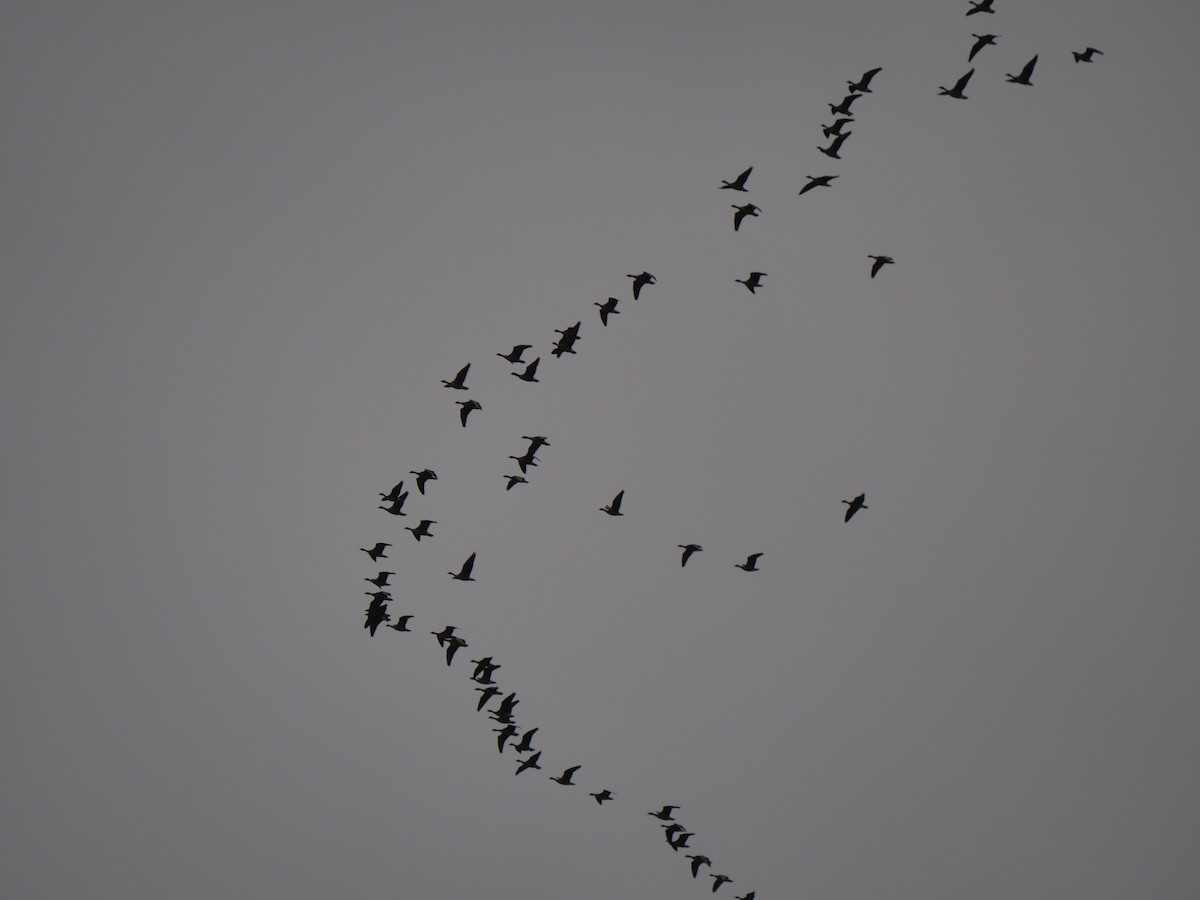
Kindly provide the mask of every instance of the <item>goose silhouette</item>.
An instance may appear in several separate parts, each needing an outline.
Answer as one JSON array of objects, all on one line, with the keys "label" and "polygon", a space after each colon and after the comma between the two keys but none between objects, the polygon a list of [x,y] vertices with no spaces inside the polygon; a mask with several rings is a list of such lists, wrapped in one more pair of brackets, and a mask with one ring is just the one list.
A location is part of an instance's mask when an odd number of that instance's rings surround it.
[{"label": "goose silhouette", "polygon": [[748,168],[739,175],[732,182],[728,181],[722,181],[721,189],[731,189],[743,192],[748,192],[746,183],[750,175],[753,170],[753,166]]},{"label": "goose silhouette", "polygon": [[967,84],[973,75],[975,70],[973,68],[959,78],[953,87],[948,89],[943,86],[939,86],[939,96],[947,96],[959,99],[968,99],[963,92]]}]

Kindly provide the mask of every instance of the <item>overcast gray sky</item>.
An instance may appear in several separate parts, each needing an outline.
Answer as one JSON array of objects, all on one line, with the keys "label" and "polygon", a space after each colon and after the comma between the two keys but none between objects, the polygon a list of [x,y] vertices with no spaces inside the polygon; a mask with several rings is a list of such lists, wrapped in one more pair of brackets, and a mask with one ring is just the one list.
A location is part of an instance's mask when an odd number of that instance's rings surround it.
[{"label": "overcast gray sky", "polygon": [[[729,884],[717,896],[836,898],[1195,898],[1200,890],[1197,548],[1198,389],[1196,8],[1183,2],[996,2],[996,14],[965,17],[963,2],[699,3],[8,3],[1,20],[4,473],[0,893],[9,898],[707,897],[646,812],[668,802]],[[537,727],[543,769],[514,778],[515,754],[500,755],[467,675],[479,655],[494,655],[522,728]],[[363,631],[368,545],[389,541],[394,614],[411,613],[413,634]],[[816,152],[846,82],[879,65],[838,162]],[[440,475],[399,521],[376,509],[378,493],[427,465]],[[550,437],[526,485],[503,489],[528,433]],[[541,383],[520,383],[495,353],[533,343]],[[469,394],[483,405],[463,429],[446,380],[470,361]],[[456,624],[470,645],[449,669],[429,631]],[[582,320],[577,355],[552,358],[554,331]],[[746,197],[763,211],[734,233],[731,204]],[[659,278],[635,304],[626,275],[646,269]],[[865,490],[870,508],[845,525],[841,501]],[[936,96],[973,65],[967,101]],[[401,528],[425,516],[439,523],[419,545]],[[1032,88],[1004,83],[1038,53]],[[748,196],[717,189],[752,165]],[[968,65],[972,32],[1001,35]],[[477,551],[474,584],[446,576]],[[734,282],[753,270],[769,273],[755,296]],[[592,303],[622,298],[607,329]],[[764,553],[757,574],[733,567],[752,551]],[[623,518],[597,510],[625,489]],[[575,788],[546,777],[579,763]],[[1090,44],[1104,51],[1088,66],[1070,56]],[[868,253],[896,259],[872,280]],[[684,570],[676,544],[704,545]],[[807,175],[835,182],[798,197]]]}]

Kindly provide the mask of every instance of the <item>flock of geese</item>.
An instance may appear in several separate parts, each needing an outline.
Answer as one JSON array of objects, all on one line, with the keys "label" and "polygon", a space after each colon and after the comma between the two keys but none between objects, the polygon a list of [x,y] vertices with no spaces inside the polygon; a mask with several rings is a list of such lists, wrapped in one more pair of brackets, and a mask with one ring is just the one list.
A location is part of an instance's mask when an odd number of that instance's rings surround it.
[{"label": "flock of geese", "polygon": [[[513,691],[505,694],[492,676],[500,667],[490,655],[469,661],[474,667],[469,676],[477,693],[476,711],[487,709],[488,716],[498,727],[493,726],[498,752],[514,751],[516,776],[541,768],[542,751],[532,745],[539,728],[519,728],[513,712],[520,702]],[[852,105],[871,90],[872,82],[883,70],[878,66],[847,82],[850,91],[838,104],[828,104],[835,121],[821,128],[830,145],[817,148],[829,158],[840,160],[839,151],[853,132],[842,130],[853,121]],[[394,571],[381,570],[366,579],[376,590],[363,592],[370,598],[364,626],[373,637],[380,624],[399,632],[410,632],[411,613],[392,618],[387,606],[393,599],[388,589]],[[526,474],[539,463],[538,451],[551,445],[544,435],[523,435],[522,439],[529,442],[523,453],[511,455],[521,474],[505,474],[506,492],[527,481]],[[648,813],[660,821],[666,844],[677,853],[696,835],[673,818],[678,805],[665,805]],[[522,381],[536,383],[541,356],[525,359],[533,344],[516,344],[508,351],[495,354],[515,367],[509,374]],[[431,633],[445,653],[446,666],[452,666],[458,650],[469,646],[454,625]],[[380,496],[379,508],[396,517],[408,516],[404,508],[409,496],[402,480]],[[575,353],[583,321],[578,321],[564,329],[555,329],[558,336],[550,351],[556,358]],[[627,275],[635,302],[646,288],[657,284],[657,278],[648,271]],[[750,202],[742,205],[734,204],[734,231],[740,231],[747,218],[757,218],[762,208]],[[752,165],[730,181],[721,180],[720,189],[748,194]],[[611,316],[620,314],[618,297],[609,297],[603,302],[596,301],[602,326],[608,328]],[[438,521],[422,517],[415,526],[404,526],[418,543],[434,536],[431,529]],[[471,552],[458,571],[446,573],[455,581],[474,582],[476,552]],[[939,87],[939,95],[967,100],[964,90],[974,73],[973,67],[950,88]],[[1007,73],[1007,82],[1028,86],[1039,57],[1035,54],[1016,75]],[[699,852],[685,857],[693,879],[698,879],[702,868],[712,869],[712,860]],[[466,364],[451,379],[441,381],[445,388],[466,392],[471,363]],[[410,470],[420,496],[438,476],[431,468]],[[976,34],[967,58],[970,63],[983,48],[996,44],[999,34]],[[863,492],[843,502],[845,523],[867,507]],[[574,787],[581,765],[571,765],[549,778],[563,786]],[[598,510],[613,518],[623,516],[624,489]],[[457,400],[461,425],[466,428],[471,412],[483,409],[477,399]],[[830,187],[838,175],[808,176],[800,196],[819,187]],[[764,286],[765,272],[752,271],[745,279],[735,279],[752,294]],[[361,548],[375,564],[386,558],[391,543],[380,542]],[[679,544],[681,568],[705,548],[696,543]],[[967,15],[994,14],[993,0],[971,0]],[[871,254],[870,278],[875,278],[884,267],[896,261],[888,255]],[[753,552],[736,566],[745,572],[756,572],[763,552]],[[712,893],[734,880],[726,874],[708,871]],[[601,806],[618,796],[608,787],[587,794]],[[1073,54],[1076,62],[1090,63],[1102,51],[1089,47]],[[750,891],[735,900],[755,900],[755,891]]]}]

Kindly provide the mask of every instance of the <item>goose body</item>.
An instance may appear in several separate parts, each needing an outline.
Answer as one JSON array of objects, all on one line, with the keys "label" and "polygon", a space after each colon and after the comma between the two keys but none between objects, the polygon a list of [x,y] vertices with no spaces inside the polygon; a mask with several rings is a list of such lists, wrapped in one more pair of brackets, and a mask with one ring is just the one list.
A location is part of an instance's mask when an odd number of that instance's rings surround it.
[{"label": "goose body", "polygon": [[835,159],[841,159],[839,152],[846,139],[854,133],[852,132],[845,132],[837,135],[828,147],[817,147],[818,150],[829,157]]},{"label": "goose body", "polygon": [[474,398],[466,401],[456,401],[456,403],[462,407],[460,411],[460,419],[463,427],[465,428],[467,423],[467,419],[471,411],[482,409],[481,405]]},{"label": "goose body", "polygon": [[721,189],[731,189],[743,192],[748,192],[746,183],[754,167],[749,167],[739,175],[732,182],[728,181],[722,181]]},{"label": "goose body", "polygon": [[734,219],[734,230],[738,231],[742,222],[747,216],[754,217],[758,217],[760,208],[751,203],[742,206],[732,205],[736,211]]},{"label": "goose body", "polygon": [[827,175],[825,176],[804,176],[808,179],[808,183],[799,191],[799,195],[802,195],[808,191],[821,186],[831,186],[831,182],[840,176],[834,175]]},{"label": "goose body", "polygon": [[943,86],[939,86],[939,96],[947,96],[959,99],[968,99],[963,92],[967,84],[973,75],[975,70],[972,68],[959,79],[952,88],[947,88]]},{"label": "goose body", "polygon": [[458,573],[448,572],[453,579],[463,581],[475,581],[471,576],[476,558],[476,554],[474,551],[464,562],[461,569]]},{"label": "goose body", "polygon": [[607,327],[608,316],[612,314],[620,314],[616,307],[618,303],[618,298],[609,297],[606,302],[602,304],[594,300],[593,305],[599,307],[599,313],[603,326]]},{"label": "goose body", "polygon": [[449,381],[443,380],[443,385],[449,388],[460,390],[466,390],[465,380],[471,364],[469,363],[458,372],[453,380]]},{"label": "goose body", "polygon": [[619,516],[624,515],[620,510],[623,499],[624,490],[620,490],[608,506],[598,508],[602,511],[611,516]]},{"label": "goose body", "polygon": [[686,566],[687,563],[690,557],[696,552],[702,551],[703,549],[700,545],[692,543],[685,545],[676,545],[683,550],[681,557],[681,567]]},{"label": "goose body", "polygon": [[1010,73],[1006,73],[1006,82],[1011,83],[1032,86],[1031,76],[1038,60],[1038,55],[1034,55],[1026,64],[1018,74],[1014,76]]},{"label": "goose body", "polygon": [[752,294],[756,292],[757,288],[763,286],[761,279],[767,276],[767,273],[754,271],[749,274],[746,279],[735,279],[735,282],[743,284]]},{"label": "goose body", "polygon": [[373,548],[360,548],[369,555],[373,561],[377,561],[382,558],[387,558],[385,552],[386,548],[393,546],[389,543],[380,542],[375,544]]}]

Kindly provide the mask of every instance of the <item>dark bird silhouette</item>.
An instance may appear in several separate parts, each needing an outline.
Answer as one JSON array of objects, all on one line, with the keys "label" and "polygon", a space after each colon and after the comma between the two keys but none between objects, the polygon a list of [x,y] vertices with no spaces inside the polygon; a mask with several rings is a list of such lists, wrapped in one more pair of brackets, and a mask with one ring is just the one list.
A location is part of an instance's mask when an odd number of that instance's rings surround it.
[{"label": "dark bird silhouette", "polygon": [[524,350],[531,349],[532,345],[523,345],[519,344],[514,346],[512,350],[507,354],[501,353],[497,353],[497,355],[513,364],[520,364],[524,362],[522,358]]},{"label": "dark bird silhouette", "polygon": [[463,639],[457,636],[452,636],[449,640],[446,647],[446,660],[447,666],[450,666],[453,658],[459,648],[468,646],[467,642]]},{"label": "dark bird silhouette", "polygon": [[422,519],[418,526],[405,528],[413,533],[414,538],[419,542],[422,537],[431,537],[433,536],[429,530],[429,526],[438,523],[434,520],[426,520]]},{"label": "dark bird silhouette", "polygon": [[525,731],[520,742],[514,746],[515,751],[519,754],[533,751],[532,742],[533,735],[539,730],[537,727]]},{"label": "dark bird silhouette", "polygon": [[394,501],[390,507],[381,505],[377,508],[383,509],[387,512],[395,516],[406,516],[407,514],[402,511],[404,503],[409,493],[405,492],[398,498]]},{"label": "dark bird silhouette", "polygon": [[843,500],[842,502],[848,506],[843,522],[849,522],[852,517],[861,509],[867,509],[865,502],[865,493],[861,493],[850,501]]},{"label": "dark bird silhouette", "polygon": [[735,900],[755,900],[756,892],[752,891],[744,895],[735,898]]},{"label": "dark bird silhouette", "polygon": [[598,508],[602,511],[611,516],[620,516],[624,514],[619,510],[623,500],[624,490],[620,490],[608,506]]},{"label": "dark bird silhouette", "polygon": [[572,778],[575,772],[579,770],[581,766],[577,765],[566,768],[562,774],[558,776],[550,776],[551,779],[563,785],[574,785]]},{"label": "dark bird silhouette", "polygon": [[851,107],[854,101],[862,95],[857,93],[851,93],[844,98],[838,105],[828,104],[832,115],[837,116],[852,116]]},{"label": "dark bird silhouette", "polygon": [[390,576],[396,573],[389,571],[382,571],[374,578],[367,578],[363,579],[381,588],[387,586]]},{"label": "dark bird silhouette", "polygon": [[467,363],[456,375],[452,381],[443,380],[443,384],[447,387],[460,390],[467,390],[465,380],[471,364]]},{"label": "dark bird silhouette", "polygon": [[1011,83],[1032,86],[1031,76],[1038,60],[1038,55],[1034,55],[1026,64],[1018,74],[1014,76],[1010,73],[1006,73],[1006,82]]},{"label": "dark bird silhouette", "polygon": [[836,118],[834,124],[827,126],[823,125],[822,130],[825,137],[829,138],[840,134],[844,125],[855,122],[853,118],[844,118]]},{"label": "dark bird silhouette", "polygon": [[538,382],[536,375],[537,368],[540,361],[540,356],[527,365],[526,369],[522,373],[515,372],[509,373],[516,377],[527,382]]},{"label": "dark bird silhouette", "polygon": [[471,679],[480,684],[488,685],[495,684],[492,680],[492,675],[497,669],[501,667],[500,664],[488,663],[480,673],[471,675]]},{"label": "dark bird silhouette", "polygon": [[678,833],[684,831],[684,826],[674,821],[672,824],[660,826],[664,829],[665,834],[664,835],[667,842],[670,843]]},{"label": "dark bird silhouette", "polygon": [[656,284],[656,277],[647,271],[644,271],[637,275],[629,274],[627,277],[634,279],[632,287],[633,296],[636,301],[639,297],[642,287],[649,285]]},{"label": "dark bird silhouette", "polygon": [[894,264],[894,259],[889,256],[881,255],[869,255],[869,258],[874,260],[871,270],[871,276],[873,279],[883,266],[887,264]]},{"label": "dark bird silhouette", "polygon": [[475,581],[471,576],[477,553],[473,552],[465,561],[459,573],[448,572],[454,580],[469,581]]},{"label": "dark bird silhouette", "polygon": [[454,637],[455,633],[457,630],[457,626],[447,626],[440,632],[429,632],[436,637],[440,646],[445,646],[447,641]]},{"label": "dark bird silhouette", "polygon": [[486,656],[478,660],[470,660],[477,666],[470,677],[473,679],[481,675],[493,665],[491,656]]},{"label": "dark bird silhouette", "polygon": [[575,354],[574,345],[579,338],[579,330],[581,323],[578,322],[566,330],[556,330],[561,336],[551,351],[556,358],[560,358],[565,353],[570,353]]},{"label": "dark bird silhouette", "polygon": [[595,798],[598,805],[602,805],[605,801],[613,799],[614,796],[610,790],[604,788],[604,790],[589,794],[594,798]]},{"label": "dark bird silhouette", "polygon": [[817,147],[819,151],[833,159],[841,159],[839,152],[842,145],[845,141],[854,132],[846,132],[835,137],[829,147]]},{"label": "dark bird silhouette", "polygon": [[804,176],[808,179],[808,183],[798,192],[800,196],[810,190],[820,186],[831,186],[831,181],[839,177],[836,175],[827,175],[825,176]]},{"label": "dark bird silhouette", "polygon": [[383,590],[375,592],[363,592],[368,596],[372,598],[372,602],[383,602],[390,601],[392,598],[389,592]]},{"label": "dark bird silhouette", "polygon": [[849,90],[853,92],[870,93],[872,92],[868,86],[875,75],[882,71],[881,66],[867,71],[862,76],[857,82],[852,81],[848,81]]},{"label": "dark bird silhouette", "polygon": [[519,475],[510,475],[504,476],[507,480],[506,491],[512,489],[516,484],[523,483],[528,483],[527,479]]},{"label": "dark bird silhouette", "polygon": [[527,451],[524,455],[520,456],[511,455],[507,457],[518,462],[522,474],[526,474],[528,467],[537,467],[537,458],[532,451]]},{"label": "dark bird silhouette", "polygon": [[741,206],[733,205],[736,211],[734,219],[734,230],[738,231],[742,222],[747,216],[758,217],[760,208],[751,203]]},{"label": "dark bird silhouette", "polygon": [[689,544],[685,545],[676,545],[683,550],[681,557],[681,567],[686,565],[689,559],[694,552],[702,551],[703,549],[699,544]]},{"label": "dark bird silhouette", "polygon": [[423,495],[425,492],[425,484],[431,480],[438,480],[438,475],[432,470],[427,468],[420,471],[410,471],[410,473],[417,476],[416,481],[419,492]]},{"label": "dark bird silhouette", "polygon": [[994,44],[999,35],[989,34],[982,35],[974,34],[971,36],[977,39],[969,52],[968,61],[970,62],[978,52],[986,46]]},{"label": "dark bird silhouette", "polygon": [[1103,55],[1103,52],[1093,47],[1088,47],[1082,52],[1078,52],[1072,51],[1073,56],[1076,63],[1082,62],[1087,63],[1093,62],[1093,55]]},{"label": "dark bird silhouette", "polygon": [[722,181],[721,189],[731,189],[743,192],[747,192],[746,183],[754,167],[749,167],[732,181]]},{"label": "dark bird silhouette", "polygon": [[967,84],[973,75],[975,70],[972,68],[958,80],[952,88],[947,88],[943,86],[939,86],[939,96],[947,96],[959,99],[969,99],[963,92]]},{"label": "dark bird silhouette", "polygon": [[686,848],[688,840],[695,833],[688,832],[679,833],[674,839],[668,839],[668,843],[676,853],[681,848]]},{"label": "dark bird silhouette", "polygon": [[498,729],[491,729],[498,734],[497,742],[499,751],[503,752],[506,743],[509,738],[515,736],[517,730],[515,725],[510,724]]},{"label": "dark bird silhouette", "polygon": [[520,701],[516,698],[515,692],[512,692],[503,699],[497,709],[493,711],[497,715],[506,717],[511,716],[515,709],[515,706],[519,705]]},{"label": "dark bird silhouette", "polygon": [[500,688],[494,685],[481,687],[473,689],[481,693],[477,706],[477,711],[481,711],[488,701],[494,696],[500,694]]},{"label": "dark bird silhouette", "polygon": [[478,401],[471,399],[466,401],[457,401],[455,402],[463,408],[460,411],[460,419],[463,427],[466,428],[467,418],[472,410],[478,410],[482,408]]},{"label": "dark bird silhouette", "polygon": [[690,863],[693,878],[697,878],[699,869],[701,865],[708,865],[711,869],[711,861],[707,856],[701,855],[685,855],[693,861]]},{"label": "dark bird silhouette", "polygon": [[722,874],[716,874],[709,876],[715,879],[712,889],[714,893],[726,882],[732,882],[731,878]]},{"label": "dark bird silhouette", "polygon": [[528,452],[530,453],[534,453],[543,446],[550,446],[547,439],[543,436],[538,435],[536,436],[522,436],[522,439],[527,440],[531,442]]},{"label": "dark bird silhouette", "polygon": [[972,8],[965,13],[968,16],[979,13],[987,13],[994,14],[992,7],[993,0],[968,0]]},{"label": "dark bird silhouette", "polygon": [[757,568],[757,560],[763,556],[763,553],[755,553],[750,555],[749,555],[744,563],[737,564],[738,567],[748,572],[759,571]]},{"label": "dark bird silhouette", "polygon": [[735,279],[735,283],[742,283],[753,295],[756,291],[762,285],[761,279],[767,277],[767,273],[754,271],[750,273],[746,279]]},{"label": "dark bird silhouette", "polygon": [[672,805],[665,805],[658,811],[653,811],[647,814],[665,821],[673,821],[672,811],[681,807]]},{"label": "dark bird silhouette", "polygon": [[400,632],[408,632],[411,630],[407,627],[407,623],[414,617],[410,614],[397,617],[396,623],[386,626]]},{"label": "dark bird silhouette", "polygon": [[520,762],[515,773],[517,776],[527,769],[532,768],[540,769],[538,762],[540,758],[540,750]]},{"label": "dark bird silhouette", "polygon": [[403,489],[404,482],[402,481],[394,486],[388,494],[380,493],[381,499],[385,502],[394,502],[400,499]]},{"label": "dark bird silhouette", "polygon": [[364,628],[368,629],[371,636],[374,636],[376,630],[379,625],[390,620],[390,615],[387,613],[384,605],[385,599],[381,599],[378,595],[371,601],[366,611],[366,619],[364,624]]},{"label": "dark bird silhouette", "polygon": [[371,549],[365,548],[359,548],[370,556],[373,561],[377,561],[382,558],[386,558],[385,549],[393,545],[381,542],[376,544]]},{"label": "dark bird silhouette", "polygon": [[512,714],[490,709],[489,714],[489,718],[503,725],[516,724]]},{"label": "dark bird silhouette", "polygon": [[599,307],[599,313],[603,326],[607,327],[608,317],[611,314],[620,314],[616,307],[618,303],[618,298],[609,297],[606,302],[602,304],[594,300],[593,305]]}]

